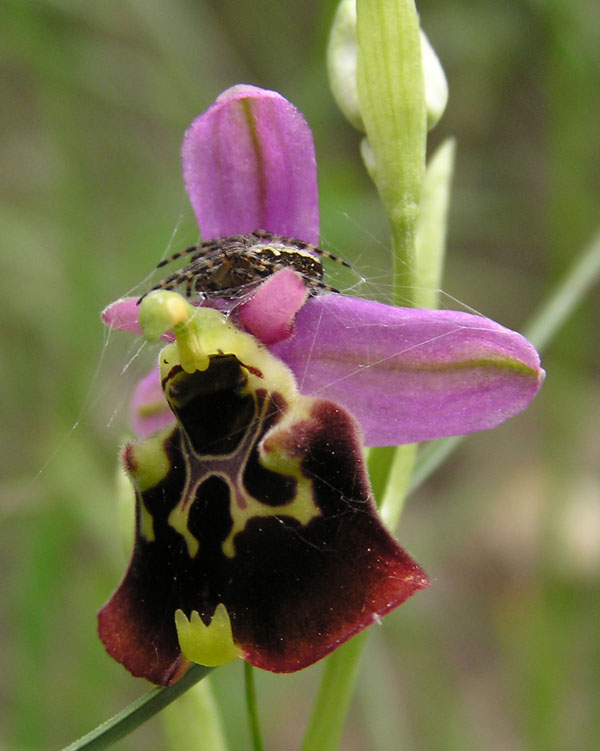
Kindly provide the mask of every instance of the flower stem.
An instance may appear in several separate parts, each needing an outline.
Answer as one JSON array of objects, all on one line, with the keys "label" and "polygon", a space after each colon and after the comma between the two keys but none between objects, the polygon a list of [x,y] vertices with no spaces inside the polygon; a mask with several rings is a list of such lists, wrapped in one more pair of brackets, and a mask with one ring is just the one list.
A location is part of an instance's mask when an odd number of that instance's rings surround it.
[{"label": "flower stem", "polygon": [[386,485],[380,505],[380,513],[383,521],[388,530],[393,533],[398,525],[400,518],[409,489],[417,452],[418,444],[409,444],[396,447]]},{"label": "flower stem", "polygon": [[401,213],[397,211],[393,219],[388,215],[392,223],[393,272],[394,305],[408,307],[415,307],[415,291],[418,287],[415,271],[416,260],[415,251],[415,241],[416,235],[414,218],[409,211]]},{"label": "flower stem", "polygon": [[177,683],[165,688],[154,688],[144,694],[119,713],[92,731],[63,749],[63,751],[99,751],[108,748],[144,723],[209,674],[214,668],[193,665]]},{"label": "flower stem", "polygon": [[224,731],[222,719],[217,702],[212,690],[210,677],[189,688],[185,695],[181,696],[178,701],[166,707],[161,716],[165,741],[165,748],[180,751],[198,751],[198,749],[208,749],[212,751],[227,751],[228,747]]},{"label": "flower stem", "polygon": [[313,713],[309,722],[302,746],[302,751],[334,751],[338,748],[357,677],[360,658],[366,641],[367,631],[363,631],[326,658]]},{"label": "flower stem", "polygon": [[[426,112],[418,16],[413,0],[357,0],[357,29],[358,51],[357,80],[361,111],[374,162],[372,175],[386,210],[392,233],[394,299],[397,304],[413,306],[417,287],[416,238],[420,197],[425,170]],[[338,748],[353,690],[366,635],[364,631],[327,658],[318,695],[304,740],[303,751],[333,751]],[[399,519],[416,454],[416,446],[397,447],[392,460],[382,494],[382,510],[386,524],[395,525]],[[372,465],[381,464],[375,448],[370,459]]]},{"label": "flower stem", "polygon": [[[358,673],[360,659],[365,645],[368,631],[364,630],[328,657],[325,663],[318,694],[305,736],[302,751],[335,751],[339,746],[346,716],[350,705]],[[380,509],[384,523],[392,532],[397,524],[403,507],[415,460],[417,444],[396,447],[389,471]]]},{"label": "flower stem", "polygon": [[244,662],[245,695],[248,718],[253,751],[263,751],[263,746],[260,728],[258,713],[256,691],[254,675],[254,667],[247,662]]}]

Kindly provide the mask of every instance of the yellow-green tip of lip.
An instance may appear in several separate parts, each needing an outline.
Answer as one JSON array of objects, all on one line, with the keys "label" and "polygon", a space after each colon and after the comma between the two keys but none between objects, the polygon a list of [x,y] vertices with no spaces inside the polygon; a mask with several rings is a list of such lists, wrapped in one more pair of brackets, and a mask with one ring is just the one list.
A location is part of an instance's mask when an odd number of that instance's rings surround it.
[{"label": "yellow-green tip of lip", "polygon": [[192,612],[189,620],[180,608],[175,613],[175,622],[179,641],[182,652],[186,658],[196,663],[211,667],[217,667],[242,656],[242,651],[233,641],[230,618],[224,603],[219,603],[216,608],[210,624],[206,626],[196,611]]}]

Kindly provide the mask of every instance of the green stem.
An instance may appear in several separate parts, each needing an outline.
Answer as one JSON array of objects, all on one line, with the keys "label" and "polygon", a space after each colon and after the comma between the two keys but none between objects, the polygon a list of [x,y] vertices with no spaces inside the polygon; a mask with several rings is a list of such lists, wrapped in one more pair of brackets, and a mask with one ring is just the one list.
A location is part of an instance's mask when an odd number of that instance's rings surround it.
[{"label": "green stem", "polygon": [[152,689],[136,700],[123,710],[97,728],[63,749],[63,751],[99,751],[108,748],[144,723],[172,702],[211,672],[212,668],[197,665],[193,665],[179,681],[171,686]]},{"label": "green stem", "polygon": [[[339,746],[346,716],[350,705],[358,673],[359,664],[368,633],[365,629],[327,658],[322,676],[318,694],[304,740],[302,751],[335,751]],[[417,443],[396,447],[390,467],[385,489],[382,496],[381,515],[388,529],[393,530],[397,524],[403,507],[416,455]]]},{"label": "green stem", "polygon": [[388,530],[393,533],[397,528],[408,492],[415,462],[418,444],[409,444],[396,447],[380,506],[380,512],[382,520]]},{"label": "green stem", "polygon": [[[358,48],[357,81],[361,112],[374,160],[373,177],[386,210],[392,231],[394,300],[397,304],[413,305],[417,287],[416,238],[421,191],[425,169],[426,117],[424,86],[418,17],[413,0],[357,0],[357,34]],[[333,751],[338,748],[353,690],[366,635],[363,631],[329,657],[326,662],[317,699],[304,740],[303,751]],[[395,449],[382,498],[382,511],[388,524],[395,524],[399,518],[415,457],[416,446],[406,446]],[[380,464],[376,449],[370,463]]]},{"label": "green stem", "polygon": [[418,285],[415,267],[416,263],[415,248],[416,230],[414,213],[408,207],[405,211],[398,211],[391,226],[393,257],[393,275],[394,305],[409,307],[415,307],[415,295]]},{"label": "green stem", "polygon": [[363,631],[328,657],[324,665],[321,681],[315,704],[315,708],[309,722],[302,747],[302,751],[334,751],[338,748],[357,677],[360,658],[366,641],[367,631]]},{"label": "green stem", "polygon": [[192,687],[174,703],[165,708],[161,715],[165,743],[163,748],[180,751],[197,751],[201,749],[213,751],[227,751],[228,745],[218,704],[212,690],[210,676]]},{"label": "green stem", "polygon": [[244,666],[245,692],[246,704],[253,751],[263,751],[263,746],[260,728],[258,713],[256,691],[254,676],[254,667],[245,661]]}]

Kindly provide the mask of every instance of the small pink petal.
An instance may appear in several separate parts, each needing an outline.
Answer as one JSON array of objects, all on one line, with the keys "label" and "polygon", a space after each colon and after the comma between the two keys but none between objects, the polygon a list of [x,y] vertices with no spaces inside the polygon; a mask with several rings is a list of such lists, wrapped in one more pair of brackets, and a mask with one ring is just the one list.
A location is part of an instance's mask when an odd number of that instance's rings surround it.
[{"label": "small pink petal", "polygon": [[142,334],[138,321],[139,306],[137,304],[137,298],[133,297],[122,298],[110,304],[102,311],[101,316],[104,323],[110,327],[136,334]]},{"label": "small pink petal", "polygon": [[311,131],[302,114],[277,92],[240,84],[224,92],[213,105],[195,120],[185,134],[182,151],[184,181],[204,240],[262,229],[317,244],[319,235],[318,195],[314,146]]},{"label": "small pink petal", "polygon": [[132,427],[137,436],[143,438],[165,427],[171,423],[174,423],[175,419],[165,399],[160,382],[159,368],[155,368],[139,381],[135,389],[130,408],[130,419]]},{"label": "small pink petal", "polygon": [[[101,316],[104,323],[112,328],[140,335],[142,335],[142,331],[139,325],[138,319],[139,313],[139,306],[137,303],[138,298],[133,297],[122,298],[110,304],[102,311]],[[160,338],[164,341],[170,342],[174,341],[174,337],[171,333],[166,333]]]},{"label": "small pink petal", "polygon": [[292,334],[294,316],[307,299],[308,291],[301,276],[290,269],[283,269],[271,277],[259,287],[253,297],[236,311],[236,316],[246,329],[265,344],[270,345],[285,339]]}]

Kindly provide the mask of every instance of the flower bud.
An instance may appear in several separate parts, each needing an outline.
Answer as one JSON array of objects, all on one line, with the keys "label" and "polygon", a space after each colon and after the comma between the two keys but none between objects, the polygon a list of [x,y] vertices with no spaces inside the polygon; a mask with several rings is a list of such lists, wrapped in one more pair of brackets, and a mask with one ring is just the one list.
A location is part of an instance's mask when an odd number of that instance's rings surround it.
[{"label": "flower bud", "polygon": [[356,0],[341,0],[336,11],[330,34],[327,52],[327,62],[330,87],[336,103],[349,122],[359,131],[365,132],[361,114],[356,78],[357,60],[356,18]]},{"label": "flower bud", "polygon": [[432,130],[442,117],[448,101],[448,86],[444,71],[437,55],[430,43],[425,33],[421,29],[421,46],[425,88],[425,98],[428,130]]},{"label": "flower bud", "polygon": [[[358,131],[366,132],[362,117],[356,79],[357,61],[356,10],[356,0],[340,0],[331,29],[327,53],[328,71],[331,91],[339,108],[347,119]],[[426,35],[421,31],[421,47],[428,129],[431,130],[439,121],[445,109],[448,98],[448,90],[447,81],[441,64]]]}]

